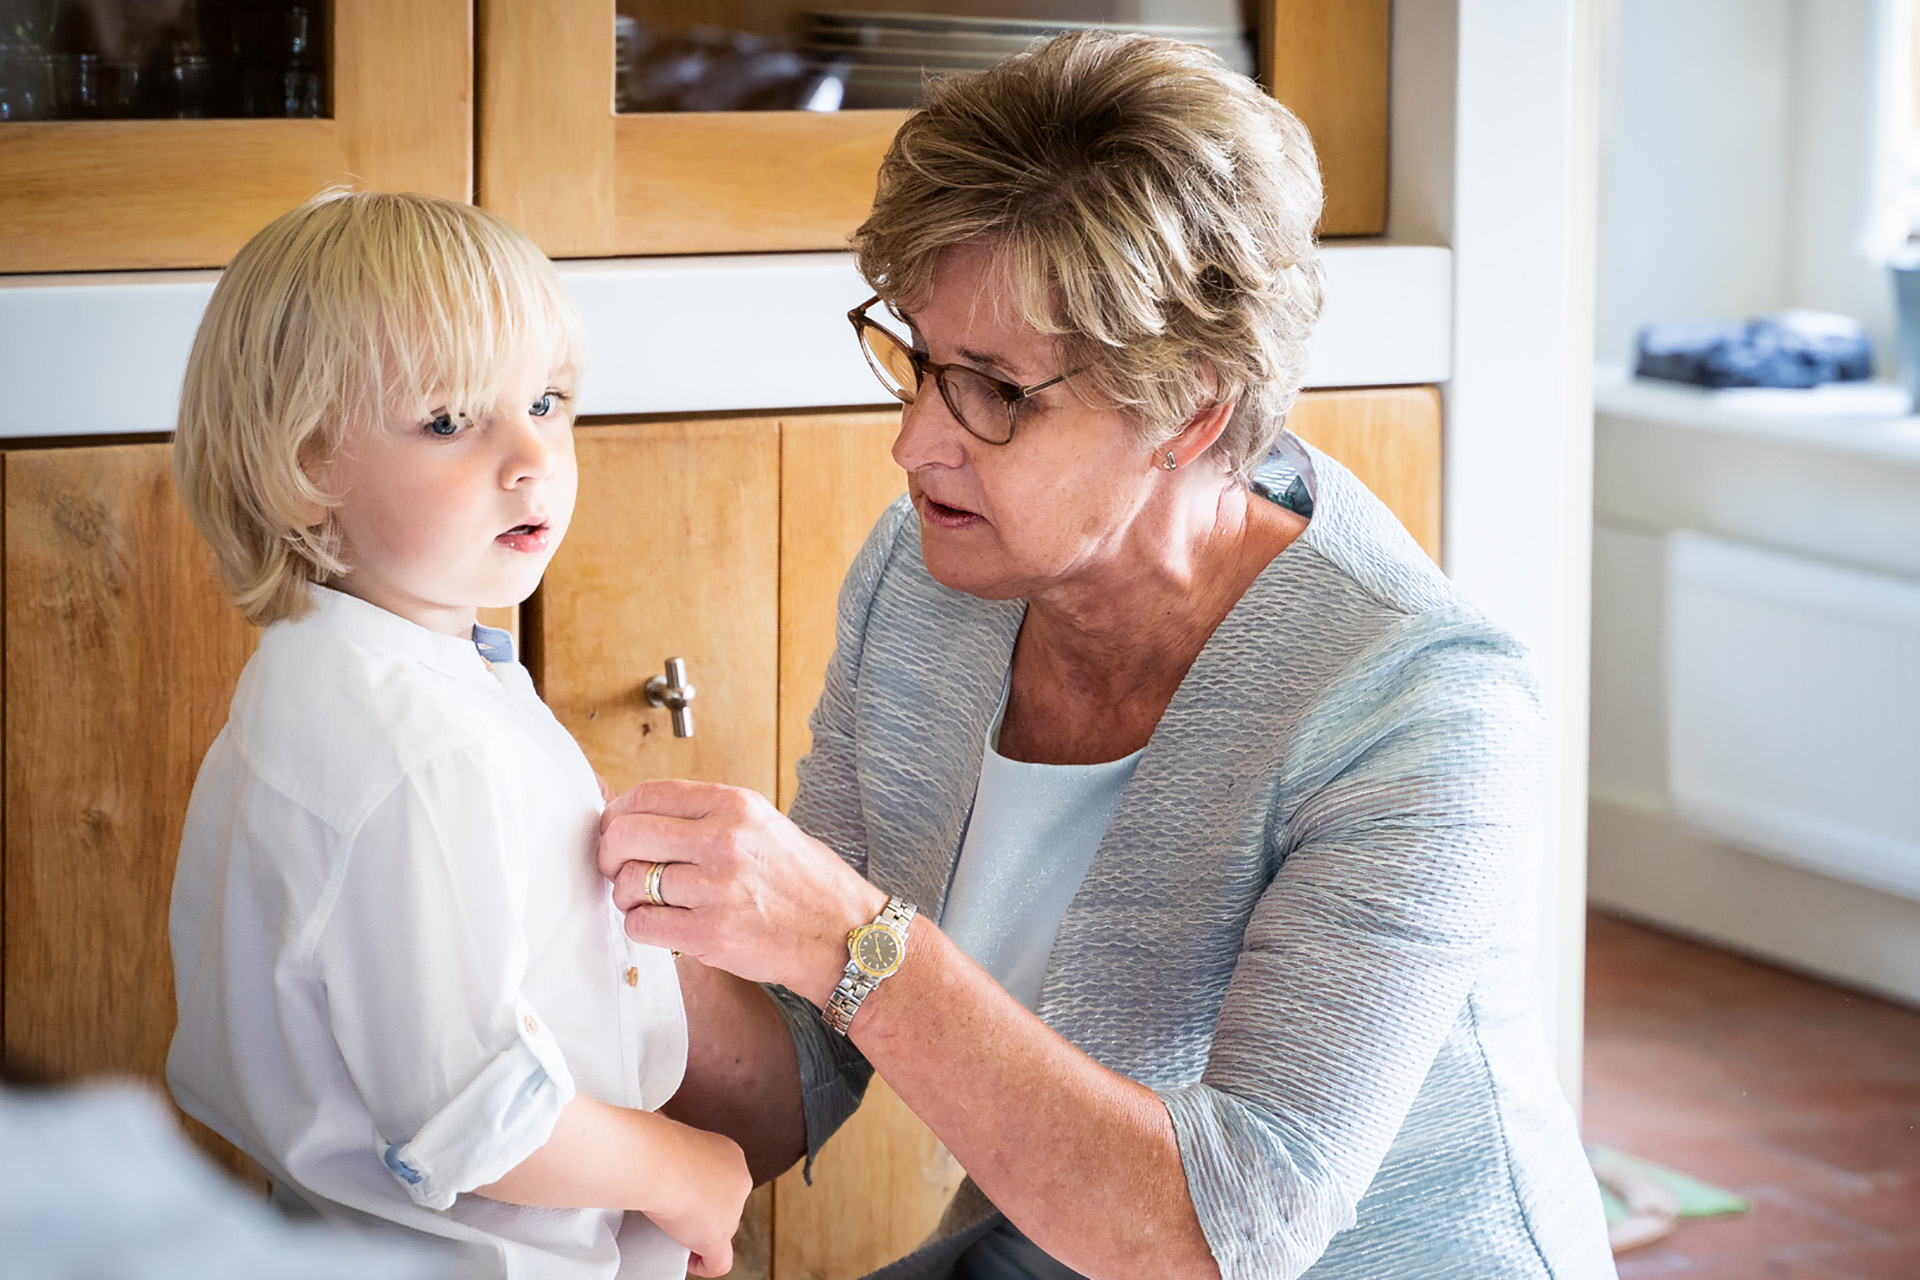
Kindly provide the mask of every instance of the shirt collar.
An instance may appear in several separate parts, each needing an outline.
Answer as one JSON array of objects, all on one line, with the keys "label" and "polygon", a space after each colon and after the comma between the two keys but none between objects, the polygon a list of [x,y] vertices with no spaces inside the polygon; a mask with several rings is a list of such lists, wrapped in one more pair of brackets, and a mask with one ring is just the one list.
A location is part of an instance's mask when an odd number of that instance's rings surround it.
[{"label": "shirt collar", "polygon": [[[483,636],[490,643],[507,633],[476,626],[474,638],[466,639],[432,631],[380,607],[343,592],[309,582],[308,597],[311,607],[306,619],[373,647],[401,653],[441,672],[463,678],[486,678],[490,667],[479,646]],[[511,640],[508,636],[506,660],[511,660]]]}]

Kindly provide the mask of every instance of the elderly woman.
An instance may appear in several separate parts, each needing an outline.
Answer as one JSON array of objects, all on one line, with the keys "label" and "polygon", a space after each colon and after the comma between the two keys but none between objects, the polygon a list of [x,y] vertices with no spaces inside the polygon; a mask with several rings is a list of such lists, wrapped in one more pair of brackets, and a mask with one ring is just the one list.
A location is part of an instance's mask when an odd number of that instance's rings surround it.
[{"label": "elderly woman", "polygon": [[1525,654],[1458,594],[1372,495],[1339,465],[1283,431],[1322,292],[1311,236],[1321,194],[1308,136],[1291,114],[1199,49],[1144,37],[1075,35],[938,85],[895,139],[855,250],[877,297],[851,317],[876,374],[905,405],[895,448],[910,493],[878,522],[844,583],[837,638],[790,822],[754,794],[688,782],[644,784],[608,808],[602,857],[633,935],[701,960],[685,970],[695,1046],[679,1113],[738,1135],[763,1175],[820,1150],[877,1071],[969,1173],[933,1240],[883,1274],[901,1277],[1587,1277],[1612,1275],[1597,1193],[1545,1052],[1528,954],[1541,722]]}]

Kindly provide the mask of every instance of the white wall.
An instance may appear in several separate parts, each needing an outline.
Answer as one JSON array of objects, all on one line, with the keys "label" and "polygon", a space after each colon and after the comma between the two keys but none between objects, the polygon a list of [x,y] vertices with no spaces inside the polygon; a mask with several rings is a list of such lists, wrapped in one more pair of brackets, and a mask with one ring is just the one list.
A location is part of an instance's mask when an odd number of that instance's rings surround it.
[{"label": "white wall", "polygon": [[1742,317],[1792,306],[1839,311],[1867,323],[1882,354],[1882,375],[1892,377],[1892,303],[1885,277],[1865,260],[1859,245],[1873,195],[1880,0],[1615,0],[1602,60],[1599,274],[1596,351],[1601,362],[1627,363],[1637,327],[1648,322]]},{"label": "white wall", "polygon": [[1394,13],[1388,237],[1397,242],[1452,245],[1454,253],[1454,368],[1445,391],[1443,567],[1474,599],[1530,646],[1540,673],[1551,733],[1540,884],[1533,908],[1538,925],[1538,964],[1551,1042],[1564,1090],[1579,1105],[1583,1009],[1591,429],[1592,287],[1598,0],[1395,0]]},{"label": "white wall", "polygon": [[[1592,434],[1593,260],[1598,8],[1594,0],[1458,0],[1452,187],[1444,218],[1455,260],[1455,366],[1446,394],[1444,566],[1461,588],[1531,647],[1541,678],[1552,748],[1546,790],[1543,875],[1539,890],[1540,969],[1562,1083],[1578,1105],[1583,1001]],[[1433,205],[1403,191],[1394,206],[1403,218],[1442,221]],[[1402,0],[1395,11],[1426,7],[1420,0]]]}]

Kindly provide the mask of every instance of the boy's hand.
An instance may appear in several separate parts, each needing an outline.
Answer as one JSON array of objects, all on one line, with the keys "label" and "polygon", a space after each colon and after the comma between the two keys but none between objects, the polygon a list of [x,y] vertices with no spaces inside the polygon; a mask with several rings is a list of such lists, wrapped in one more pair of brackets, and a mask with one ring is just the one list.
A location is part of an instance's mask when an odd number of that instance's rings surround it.
[{"label": "boy's hand", "polygon": [[679,1179],[684,1193],[676,1211],[648,1211],[647,1216],[674,1240],[690,1250],[689,1274],[703,1277],[723,1276],[733,1268],[732,1239],[738,1228],[745,1201],[753,1186],[742,1149],[728,1137],[689,1127],[679,1127],[687,1145],[678,1162]]},{"label": "boy's hand", "polygon": [[613,1106],[581,1093],[564,1105],[548,1141],[500,1179],[475,1189],[482,1196],[512,1204],[567,1208],[620,1208],[642,1212],[678,1243],[691,1250],[690,1271],[699,1276],[721,1276],[732,1268],[732,1238],[753,1183],[742,1150],[732,1139],[687,1125],[659,1113]]}]

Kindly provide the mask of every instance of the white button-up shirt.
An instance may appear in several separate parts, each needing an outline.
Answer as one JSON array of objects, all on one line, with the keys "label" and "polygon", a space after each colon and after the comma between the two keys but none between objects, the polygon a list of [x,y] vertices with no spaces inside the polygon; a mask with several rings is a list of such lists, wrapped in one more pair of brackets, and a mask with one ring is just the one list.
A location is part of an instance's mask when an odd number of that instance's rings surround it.
[{"label": "white button-up shirt", "polygon": [[239,681],[227,724],[205,758],[189,805],[169,922],[179,1013],[167,1077],[180,1106],[257,1159],[275,1182],[277,1201],[364,1226],[396,1224],[450,1240],[492,1276],[647,1279],[683,1276],[687,1254],[637,1212],[526,1208],[467,1193],[502,1176],[543,1144],[576,1088],[612,1105],[657,1109],[678,1086],[686,1060],[686,1022],[671,957],[628,940],[595,859],[601,799],[589,764],[514,662],[487,663],[471,641],[434,633],[356,598],[315,586],[308,616],[270,625]]}]

